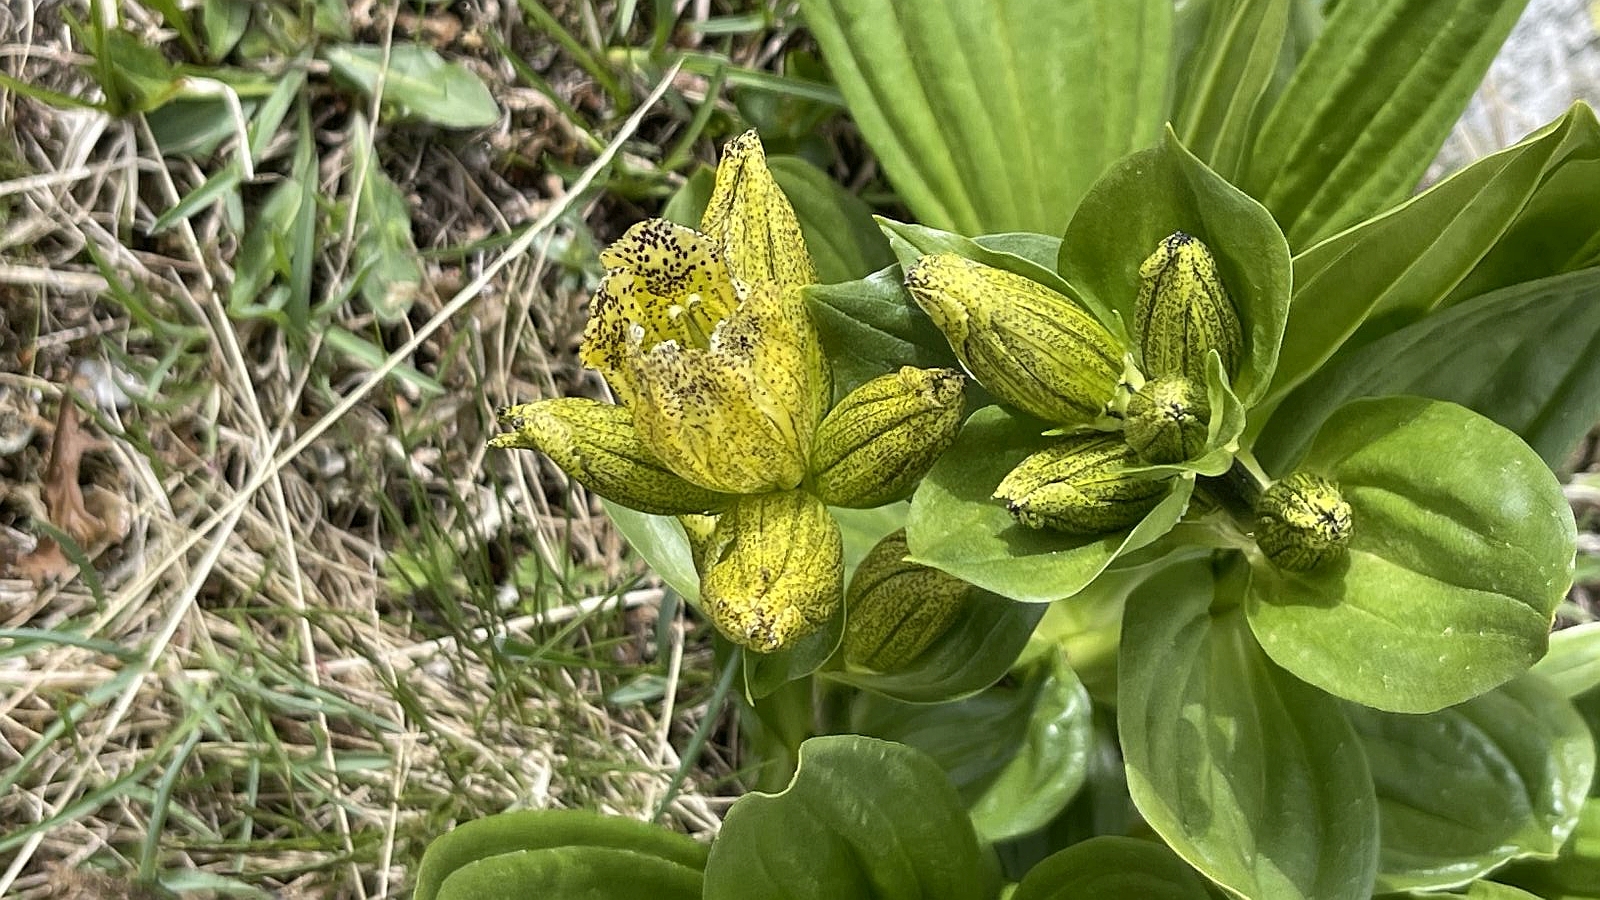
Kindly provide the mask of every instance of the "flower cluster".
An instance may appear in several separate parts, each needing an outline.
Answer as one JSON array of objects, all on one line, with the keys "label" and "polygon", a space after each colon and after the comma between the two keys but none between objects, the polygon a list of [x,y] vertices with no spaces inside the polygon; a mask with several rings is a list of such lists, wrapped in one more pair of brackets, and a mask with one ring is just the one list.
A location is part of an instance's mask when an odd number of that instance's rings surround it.
[{"label": "flower cluster", "polygon": [[695,550],[702,610],[728,639],[761,653],[783,649],[820,628],[839,611],[842,595],[842,537],[827,506],[870,507],[903,498],[953,438],[963,417],[963,377],[952,370],[904,368],[863,384],[833,407],[830,373],[800,290],[817,278],[794,208],[768,170],[760,141],[752,130],[726,145],[714,189],[697,230],[659,219],[640,222],[600,255],[607,272],[593,301],[581,351],[583,363],[601,372],[621,406],[571,397],[507,407],[501,421],[512,430],[491,440],[493,447],[539,449],[577,481],[608,500],[648,513],[681,516]]},{"label": "flower cluster", "polygon": [[[1212,389],[1237,377],[1245,343],[1240,318],[1211,251],[1199,239],[1179,231],[1162,240],[1140,266],[1131,349],[1076,301],[1028,277],[947,253],[924,255],[905,273],[907,291],[944,334],[963,365],[987,390],[1009,405],[1058,427],[1059,441],[1023,460],[993,492],[1023,525],[1079,535],[1098,535],[1134,527],[1159,504],[1187,465],[1215,448]],[[1337,558],[1350,534],[1350,515],[1332,482],[1318,478],[1315,503],[1304,490],[1268,490],[1259,500],[1265,554],[1287,568],[1307,569]]]}]

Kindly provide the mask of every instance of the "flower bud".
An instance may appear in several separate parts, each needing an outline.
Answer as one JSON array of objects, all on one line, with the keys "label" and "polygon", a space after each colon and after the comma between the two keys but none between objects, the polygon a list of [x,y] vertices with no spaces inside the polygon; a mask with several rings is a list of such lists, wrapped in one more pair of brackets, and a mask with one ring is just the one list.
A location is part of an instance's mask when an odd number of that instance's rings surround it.
[{"label": "flower bud", "polygon": [[1180,376],[1165,376],[1148,382],[1129,400],[1124,425],[1124,438],[1143,460],[1152,464],[1172,464],[1194,459],[1205,450],[1209,434],[1210,406],[1204,387]]},{"label": "flower bud", "polygon": [[493,437],[488,444],[495,448],[536,449],[546,454],[573,479],[601,497],[648,514],[667,515],[713,511],[729,504],[731,497],[688,482],[663,466],[645,447],[634,427],[631,413],[623,407],[581,398],[558,398],[504,408],[498,417],[501,423],[516,430]]},{"label": "flower bud", "polygon": [[711,544],[718,548],[717,559],[710,559],[699,590],[703,612],[728,639],[757,652],[768,653],[783,649],[819,629],[837,611],[842,601],[842,538],[835,520],[820,501],[801,490],[741,497],[718,517]]},{"label": "flower bud", "polygon": [[1352,511],[1336,484],[1325,478],[1305,472],[1296,472],[1270,486],[1262,495],[1256,506],[1256,542],[1268,559],[1286,571],[1305,572],[1336,560],[1344,553],[1352,532]]},{"label": "flower bud", "polygon": [[1124,348],[1093,316],[1066,297],[1026,277],[945,253],[922,257],[906,274],[906,285],[915,300],[941,330],[964,367],[987,390],[1006,403],[1049,422],[1067,425],[1091,422],[1102,414],[1122,378]]},{"label": "flower bud", "polygon": [[903,668],[923,652],[948,629],[965,604],[971,588],[966,582],[940,571],[905,560],[909,553],[903,528],[885,537],[871,549],[856,570],[847,592],[847,621],[843,642],[845,662],[851,666],[887,673]]},{"label": "flower bud", "polygon": [[905,497],[954,439],[959,431],[963,409],[963,377],[954,370],[903,367],[898,372],[870,380],[851,392],[826,416],[814,438],[811,466],[814,491],[827,505],[854,508],[872,508]]},{"label": "flower bud", "polygon": [[1219,275],[1217,264],[1209,249],[1198,239],[1179,231],[1163,240],[1153,254],[1140,267],[1141,284],[1135,314],[1135,327],[1147,376],[1182,375],[1197,385],[1206,384],[1206,357],[1209,350],[1217,350],[1228,379],[1236,378],[1242,349],[1243,334],[1237,311]]},{"label": "flower bud", "polygon": [[1032,528],[1048,528],[1072,534],[1089,535],[1116,531],[1136,524],[1156,506],[1168,491],[1168,479],[1128,471],[1128,467],[1142,465],[1134,450],[1118,437],[1109,435],[1076,435],[1026,458],[1000,484],[993,496],[1006,501],[1011,512],[1023,524]]}]

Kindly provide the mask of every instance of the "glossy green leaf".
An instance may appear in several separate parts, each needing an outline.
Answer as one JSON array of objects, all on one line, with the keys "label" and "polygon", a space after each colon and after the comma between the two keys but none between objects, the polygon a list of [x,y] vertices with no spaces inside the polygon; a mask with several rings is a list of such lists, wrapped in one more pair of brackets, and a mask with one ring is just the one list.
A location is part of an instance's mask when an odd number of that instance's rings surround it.
[{"label": "glossy green leaf", "polygon": [[1199,44],[1177,71],[1173,124],[1184,145],[1225,179],[1236,181],[1246,160],[1245,153],[1252,143],[1264,117],[1262,106],[1274,81],[1286,43],[1294,37],[1289,28],[1294,0],[1217,0],[1201,6],[1206,19]]},{"label": "glossy green leaf", "polygon": [[767,160],[773,177],[795,208],[807,246],[815,262],[820,283],[831,284],[862,278],[894,262],[894,258],[867,205],[803,158],[774,155]]},{"label": "glossy green leaf", "polygon": [[1465,895],[1470,900],[1552,900],[1549,896],[1542,897],[1530,894],[1518,888],[1494,882],[1480,881],[1470,885]]},{"label": "glossy green leaf", "polygon": [[606,847],[570,846],[535,850],[521,850],[477,860],[451,872],[437,891],[437,900],[524,900],[535,897],[560,898],[564,900],[701,900],[704,878],[700,871],[640,853]]},{"label": "glossy green leaf", "polygon": [[434,840],[424,854],[416,877],[415,900],[434,900],[450,875],[476,862],[514,853],[559,848],[602,848],[629,853],[637,859],[652,859],[694,872],[705,869],[708,848],[683,835],[649,823],[581,810],[525,810],[494,815],[465,823]]},{"label": "glossy green leaf", "polygon": [[1217,258],[1219,271],[1236,307],[1244,333],[1243,354],[1232,388],[1247,407],[1266,390],[1274,369],[1288,311],[1290,294],[1290,260],[1287,244],[1267,211],[1206,167],[1179,143],[1169,128],[1159,146],[1133,155],[1117,163],[1091,190],[1072,219],[1061,246],[1059,269],[1088,300],[1116,311],[1124,323],[1134,324],[1141,263],[1171,234],[1180,230],[1201,239]]},{"label": "glossy green leaf", "polygon": [[1100,900],[1207,900],[1209,896],[1204,879],[1172,851],[1160,843],[1119,836],[1100,836],[1071,846],[1049,857],[1030,870],[1010,900],[1080,900],[1085,897]]},{"label": "glossy green leaf", "polygon": [[1022,526],[992,494],[1005,475],[1026,457],[1059,439],[1042,436],[1045,424],[989,406],[972,414],[959,436],[918,487],[906,528],[913,561],[940,569],[997,594],[1026,602],[1047,602],[1073,595],[1106,569],[1117,556],[1148,545],[1166,533],[1183,515],[1195,482],[1189,478],[1173,478],[1171,493],[1135,527],[1099,536],[1076,536]]},{"label": "glossy green leaf", "polygon": [[1251,151],[1244,187],[1273,211],[1293,247],[1302,248],[1406,197],[1425,172],[1526,4],[1526,0],[1340,0],[1266,119]]},{"label": "glossy green leaf", "polygon": [[389,49],[386,70],[384,47],[337,43],[320,51],[336,76],[369,97],[382,86],[382,101],[402,119],[421,121],[447,128],[481,128],[495,123],[500,118],[500,109],[482,80],[461,64],[446,62],[434,49],[421,44],[397,43]]},{"label": "glossy green leaf", "polygon": [[[1480,160],[1408,202],[1300,253],[1294,259],[1294,297],[1269,400],[1278,400],[1314,372],[1370,318],[1376,317],[1355,344],[1375,338],[1437,309],[1501,288],[1596,264],[1596,248],[1586,246],[1600,226],[1600,124],[1587,106],[1578,105],[1557,121],[1510,148]],[[1561,208],[1561,219],[1545,213]]]},{"label": "glossy green leaf", "polygon": [[609,517],[632,548],[644,558],[654,573],[677,593],[691,602],[698,601],[699,576],[695,568],[692,551],[682,525],[673,517],[649,515],[602,499],[602,504]]},{"label": "glossy green leaf", "polygon": [[854,119],[897,190],[920,222],[968,234],[1017,230],[1059,234],[1084,192],[1106,166],[1129,151],[1152,143],[1165,116],[1171,0],[1021,0],[1003,5],[948,0],[802,0],[801,9]]},{"label": "glossy green leaf", "polygon": [[1537,677],[1524,677],[1465,703],[1423,716],[1386,713],[1350,703],[1345,711],[1365,750],[1378,798],[1382,842],[1378,882],[1381,892],[1455,887],[1482,876],[1510,859],[1526,856],[1554,856],[1576,825],[1595,770],[1595,743],[1570,703],[1553,687]]},{"label": "glossy green leaf", "polygon": [[1526,671],[1544,653],[1551,616],[1571,583],[1575,524],[1559,484],[1537,455],[1512,433],[1461,406],[1409,396],[1355,401],[1328,419],[1301,468],[1335,480],[1353,511],[1348,558],[1307,573],[1288,573],[1257,559],[1248,602],[1249,625],[1277,664],[1336,696],[1392,712],[1429,712],[1473,698]]},{"label": "glossy green leaf", "polygon": [[1542,900],[1593,900],[1600,897],[1600,799],[1591,799],[1584,804],[1578,825],[1555,860],[1519,862],[1497,873],[1495,879],[1526,889]]},{"label": "glossy green leaf", "polygon": [[[1185,861],[1239,897],[1332,900],[1370,897],[1378,855],[1378,817],[1371,779],[1357,740],[1337,701],[1278,668],[1257,647],[1232,596],[1241,589],[1235,577],[1216,582],[1208,558],[1169,567],[1137,588],[1126,602],[1121,649],[1118,718],[1131,794],[1147,821]],[[1228,595],[1213,614],[1213,594],[1219,584]]]},{"label": "glossy green leaf", "polygon": [[1600,417],[1600,267],[1509,287],[1446,309],[1358,348],[1335,355],[1324,368],[1295,390],[1274,414],[1256,442],[1261,462],[1280,472],[1304,450],[1327,416],[1349,400],[1366,396],[1413,394],[1462,404],[1519,434],[1550,467],[1559,466]]},{"label": "glossy green leaf", "polygon": [[779,794],[749,793],[730,808],[706,866],[705,900],[831,900],[850,897],[872,897],[878,900],[987,900],[998,895],[998,875],[980,847],[958,793],[938,765],[922,753],[904,746],[854,735],[811,738],[801,746],[799,768],[790,786]]},{"label": "glossy green leaf", "polygon": [[979,839],[991,843],[1031,832],[1047,825],[1064,808],[1084,783],[1092,734],[1089,697],[1059,650],[1033,663],[1019,679],[1009,680],[960,701],[936,704],[910,704],[868,694],[859,694],[851,708],[852,731],[902,743],[927,753],[947,772],[969,808]]},{"label": "glossy green leaf", "polygon": [[1001,678],[1022,653],[1035,626],[1048,609],[1045,605],[1020,603],[975,587],[969,591],[965,605],[946,631],[903,669],[885,673],[834,671],[826,673],[830,679],[909,703],[935,703],[961,698],[985,689]]},{"label": "glossy green leaf", "polygon": [[1592,622],[1556,631],[1551,636],[1547,654],[1532,667],[1532,672],[1548,681],[1567,698],[1575,698],[1600,687],[1600,622]]},{"label": "glossy green leaf", "polygon": [[895,264],[859,281],[807,288],[805,294],[825,352],[832,365],[835,394],[839,398],[869,380],[906,365],[922,368],[960,368],[944,336],[906,294],[901,267]]}]

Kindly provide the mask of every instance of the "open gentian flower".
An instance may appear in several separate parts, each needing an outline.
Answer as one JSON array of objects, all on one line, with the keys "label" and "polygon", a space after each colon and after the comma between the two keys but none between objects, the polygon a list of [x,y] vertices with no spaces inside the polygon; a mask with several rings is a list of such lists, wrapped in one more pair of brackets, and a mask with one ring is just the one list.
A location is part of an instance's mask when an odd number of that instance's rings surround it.
[{"label": "open gentian flower", "polygon": [[828,505],[869,506],[903,497],[953,437],[960,421],[961,379],[954,371],[910,369],[867,382],[830,417],[831,377],[800,289],[817,279],[794,209],[772,177],[754,131],[728,143],[699,230],[656,219],[639,223],[600,255],[608,270],[594,299],[581,350],[582,361],[601,372],[623,407],[569,397],[506,408],[500,420],[514,430],[490,441],[493,446],[542,450],[578,482],[613,502],[657,515],[715,514],[692,522],[703,612],[732,641],[762,653],[778,650],[817,630],[840,609],[842,594],[842,541]]}]

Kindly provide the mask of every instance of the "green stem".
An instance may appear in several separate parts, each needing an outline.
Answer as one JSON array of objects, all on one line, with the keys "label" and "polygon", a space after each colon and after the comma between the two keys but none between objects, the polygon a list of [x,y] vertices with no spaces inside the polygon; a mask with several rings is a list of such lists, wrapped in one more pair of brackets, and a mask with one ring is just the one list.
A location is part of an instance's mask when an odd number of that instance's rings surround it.
[{"label": "green stem", "polygon": [[1200,478],[1197,486],[1221,507],[1247,532],[1252,528],[1256,505],[1269,481],[1254,460],[1245,452],[1240,452],[1235,458],[1229,470],[1221,476]]}]

